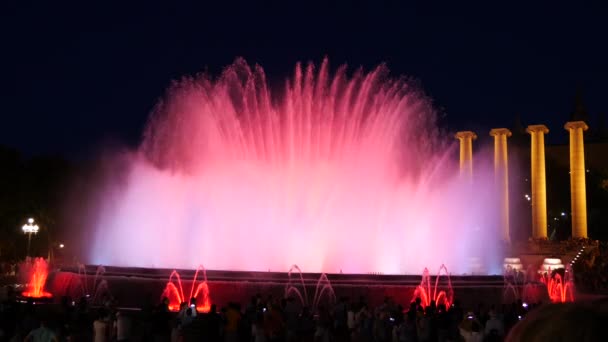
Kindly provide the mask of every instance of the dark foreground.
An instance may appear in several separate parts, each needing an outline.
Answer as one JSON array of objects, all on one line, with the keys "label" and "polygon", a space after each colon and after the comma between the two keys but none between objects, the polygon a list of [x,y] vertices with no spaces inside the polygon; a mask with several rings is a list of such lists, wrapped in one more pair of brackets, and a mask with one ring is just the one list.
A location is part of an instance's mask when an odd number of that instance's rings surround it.
[{"label": "dark foreground", "polygon": [[20,302],[10,293],[2,305],[1,318],[2,341],[14,340],[18,342],[30,334],[46,332],[55,336],[61,341],[295,341],[450,341],[501,341],[510,328],[526,316],[538,304],[531,304],[527,307],[518,301],[509,305],[482,304],[466,309],[457,301],[449,308],[433,303],[426,308],[417,303],[400,303],[391,298],[387,298],[378,306],[370,306],[365,297],[353,299],[341,298],[327,306],[321,305],[314,310],[302,306],[292,298],[283,299],[268,295],[255,296],[245,303],[232,302],[220,309],[214,305],[210,313],[197,312],[186,305],[177,313],[168,311],[167,302],[155,303],[145,303],[139,308],[131,310],[120,308],[110,297],[100,306],[94,307],[84,298],[74,304],[65,296],[59,304],[36,304],[32,302]]}]

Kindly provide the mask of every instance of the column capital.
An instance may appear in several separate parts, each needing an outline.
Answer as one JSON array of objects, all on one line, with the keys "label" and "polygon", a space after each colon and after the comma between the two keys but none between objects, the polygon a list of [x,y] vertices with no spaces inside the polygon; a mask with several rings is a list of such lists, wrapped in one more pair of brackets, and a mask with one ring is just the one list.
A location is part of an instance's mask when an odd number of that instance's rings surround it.
[{"label": "column capital", "polygon": [[570,121],[565,124],[564,128],[569,131],[569,130],[581,128],[585,132],[588,128],[587,124],[583,121]]},{"label": "column capital", "polygon": [[473,140],[474,140],[478,137],[477,136],[474,132],[470,131],[460,131],[455,134],[455,138],[458,139],[465,139],[469,138]]},{"label": "column capital", "polygon": [[506,128],[495,128],[490,130],[490,136],[499,136],[504,135],[508,137],[510,137],[512,134],[510,130]]},{"label": "column capital", "polygon": [[537,125],[530,125],[526,128],[526,132],[532,134],[532,133],[541,132],[545,134],[549,132],[549,130],[545,125],[539,124]]}]

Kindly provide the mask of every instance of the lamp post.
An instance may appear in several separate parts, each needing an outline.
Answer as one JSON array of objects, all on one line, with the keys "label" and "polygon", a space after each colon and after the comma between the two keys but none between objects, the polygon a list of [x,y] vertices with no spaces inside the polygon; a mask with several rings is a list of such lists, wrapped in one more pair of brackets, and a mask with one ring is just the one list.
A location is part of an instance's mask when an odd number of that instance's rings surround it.
[{"label": "lamp post", "polygon": [[60,256],[61,255],[61,251],[65,248],[65,244],[64,243],[56,242],[51,243],[49,242],[47,261],[50,263],[56,260],[56,254],[58,251]]},{"label": "lamp post", "polygon": [[26,224],[25,223],[22,227],[23,232],[28,235],[28,239],[27,250],[26,256],[29,256],[31,240],[31,235],[33,234],[37,234],[39,230],[39,226],[36,224],[34,224],[34,220],[33,218],[29,218]]}]

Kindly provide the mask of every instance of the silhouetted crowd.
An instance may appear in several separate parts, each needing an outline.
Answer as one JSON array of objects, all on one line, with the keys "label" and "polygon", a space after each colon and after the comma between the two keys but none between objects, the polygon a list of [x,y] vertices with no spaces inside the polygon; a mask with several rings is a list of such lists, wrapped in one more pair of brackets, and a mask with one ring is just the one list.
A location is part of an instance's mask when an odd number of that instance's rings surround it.
[{"label": "silhouetted crowd", "polygon": [[598,242],[595,248],[589,249],[589,252],[583,254],[581,258],[574,266],[574,271],[576,278],[577,285],[588,292],[608,294],[608,243],[604,242]]},{"label": "silhouetted crowd", "polygon": [[4,261],[0,262],[0,275],[5,276],[16,276],[18,272],[18,263],[13,261]]},{"label": "silhouetted crowd", "polygon": [[185,341],[267,342],[332,341],[374,342],[447,341],[501,341],[511,328],[521,320],[536,306],[518,302],[511,305],[491,306],[478,305],[474,310],[464,310],[457,301],[448,307],[431,302],[429,306],[423,307],[419,298],[405,308],[388,298],[379,306],[372,308],[368,306],[364,298],[353,300],[342,298],[325,305],[309,308],[293,298],[279,299],[270,297],[254,296],[245,307],[233,302],[218,310],[214,304],[209,312],[198,312],[194,303],[182,303],[179,312],[171,312],[166,297],[158,305],[147,305],[137,310],[116,309],[112,300],[108,299],[99,307],[91,307],[86,297],[74,303],[68,298],[62,298],[60,305],[36,305],[32,302],[21,302],[10,289],[0,308],[0,341]]}]

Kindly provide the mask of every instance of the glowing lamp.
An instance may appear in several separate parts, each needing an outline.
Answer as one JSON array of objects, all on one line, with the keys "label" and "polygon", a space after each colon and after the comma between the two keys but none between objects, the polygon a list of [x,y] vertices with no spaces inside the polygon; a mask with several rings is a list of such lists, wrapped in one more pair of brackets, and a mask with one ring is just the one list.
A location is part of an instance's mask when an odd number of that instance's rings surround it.
[{"label": "glowing lamp", "polygon": [[26,255],[29,255],[31,240],[32,233],[33,234],[37,234],[39,230],[39,226],[36,224],[34,224],[34,219],[30,217],[27,221],[27,223],[22,226],[22,229],[24,233],[28,235],[28,242],[27,246]]},{"label": "glowing lamp", "polygon": [[503,263],[504,270],[512,270],[519,271],[523,270],[523,266],[521,262],[520,258],[514,257],[505,257]]},{"label": "glowing lamp", "polygon": [[551,271],[562,268],[566,268],[565,267],[562,263],[561,259],[557,258],[545,258],[539,270],[539,273],[551,273]]},{"label": "glowing lamp", "polygon": [[34,225],[34,220],[33,218],[29,218],[26,224],[22,226],[22,229],[24,233],[29,234],[37,234],[39,230],[39,226],[35,224]]}]

